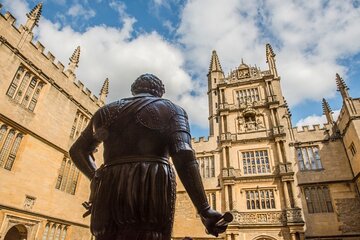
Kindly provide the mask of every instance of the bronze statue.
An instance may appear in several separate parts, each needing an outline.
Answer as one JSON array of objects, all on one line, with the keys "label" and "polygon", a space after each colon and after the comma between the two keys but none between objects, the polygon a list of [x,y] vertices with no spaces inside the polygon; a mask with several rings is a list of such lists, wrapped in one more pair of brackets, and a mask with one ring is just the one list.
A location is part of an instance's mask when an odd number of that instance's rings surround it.
[{"label": "bronze statue", "polygon": [[[165,91],[161,80],[151,74],[143,74],[131,86],[133,97],[125,98],[107,105],[99,109],[94,115],[86,128],[70,149],[70,155],[74,163],[91,181],[91,192],[90,201],[86,206],[91,214],[91,233],[99,240],[170,240],[175,210],[176,185],[174,171],[167,159],[171,156],[175,167],[180,178],[197,210],[208,233],[216,236],[226,230],[228,222],[223,221],[223,215],[211,209],[206,197],[192,146],[187,114],[183,109],[168,100],[161,98]],[[104,164],[97,169],[92,154],[102,141],[104,148]]]}]

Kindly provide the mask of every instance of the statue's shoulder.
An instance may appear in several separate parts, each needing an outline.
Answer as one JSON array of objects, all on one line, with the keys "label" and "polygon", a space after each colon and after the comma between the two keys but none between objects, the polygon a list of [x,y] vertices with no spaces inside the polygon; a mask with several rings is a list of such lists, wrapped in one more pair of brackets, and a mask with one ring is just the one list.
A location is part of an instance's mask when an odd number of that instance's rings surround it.
[{"label": "statue's shoulder", "polygon": [[176,115],[186,115],[186,112],[180,107],[167,99],[160,99],[144,107],[137,115],[137,120],[144,126],[151,129],[157,129],[159,130],[167,128],[169,125],[169,121]]},{"label": "statue's shoulder", "polygon": [[99,120],[97,121],[102,125],[106,125],[107,122],[116,117],[116,116],[119,112],[119,110],[129,101],[126,99],[121,99],[108,104],[107,104],[104,106],[98,109],[98,110],[94,115],[95,118]]}]

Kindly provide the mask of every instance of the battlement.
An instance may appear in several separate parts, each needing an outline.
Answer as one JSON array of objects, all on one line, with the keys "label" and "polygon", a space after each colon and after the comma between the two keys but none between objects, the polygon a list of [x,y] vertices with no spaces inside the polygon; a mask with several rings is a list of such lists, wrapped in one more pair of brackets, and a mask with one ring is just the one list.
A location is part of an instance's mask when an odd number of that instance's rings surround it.
[{"label": "battlement", "polygon": [[190,140],[194,143],[209,142],[209,137],[206,137],[202,136],[198,138],[193,138]]},{"label": "battlement", "polygon": [[[3,15],[0,11],[0,23],[4,26],[2,30],[1,28],[0,35],[5,32],[10,34],[12,36],[6,36],[6,42],[8,46],[12,49],[15,54],[20,54],[28,60],[29,58],[26,53],[21,50],[25,49],[25,45],[30,48],[30,54],[35,55],[34,59],[40,59],[40,63],[36,61],[31,61],[32,64],[36,69],[37,72],[39,68],[43,69],[45,68],[39,66],[44,64],[42,61],[48,62],[49,65],[54,67],[54,69],[60,73],[60,77],[47,77],[47,74],[44,69],[44,73],[48,79],[50,83],[54,82],[61,86],[64,81],[73,81],[74,85],[85,95],[89,97],[92,102],[98,102],[99,98],[92,93],[89,89],[85,87],[83,83],[77,80],[76,76],[72,71],[69,75],[69,67],[65,70],[65,65],[60,61],[56,59],[55,55],[50,51],[45,52],[45,45],[38,41],[33,41],[33,33],[29,31],[22,25],[16,26],[16,18],[9,12],[7,12]],[[23,45],[19,47],[19,43],[23,40]],[[37,54],[41,55],[40,57],[36,57]],[[32,47],[35,51],[31,51]],[[28,50],[25,52],[29,52]],[[1,5],[0,10],[1,12]]]},{"label": "battlement", "polygon": [[322,126],[324,127],[320,127],[320,124],[310,125],[312,126],[306,125],[298,127],[294,127],[292,128],[294,132],[295,133],[299,133],[299,134],[303,133],[312,132],[322,132],[327,130],[331,128],[331,125],[327,123]]}]

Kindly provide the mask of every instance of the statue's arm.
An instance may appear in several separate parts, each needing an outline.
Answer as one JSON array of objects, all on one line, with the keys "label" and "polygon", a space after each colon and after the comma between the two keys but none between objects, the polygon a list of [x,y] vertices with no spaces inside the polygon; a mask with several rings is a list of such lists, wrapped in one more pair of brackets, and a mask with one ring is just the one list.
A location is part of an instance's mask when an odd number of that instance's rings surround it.
[{"label": "statue's arm", "polygon": [[211,234],[217,236],[217,234],[223,232],[227,228],[218,228],[215,224],[222,218],[222,214],[210,208],[205,192],[199,170],[198,163],[196,160],[195,153],[191,145],[191,138],[188,120],[185,110],[180,111],[170,120],[170,137],[169,135],[170,144],[169,151],[178,175],[186,190],[189,195],[207,230]]},{"label": "statue's arm", "polygon": [[85,176],[91,180],[95,174],[96,168],[95,159],[93,159],[93,154],[96,148],[101,142],[94,137],[94,132],[100,123],[101,119],[100,120],[100,115],[97,111],[94,115],[87,126],[72,146],[69,151],[70,156],[72,160],[76,166]]}]

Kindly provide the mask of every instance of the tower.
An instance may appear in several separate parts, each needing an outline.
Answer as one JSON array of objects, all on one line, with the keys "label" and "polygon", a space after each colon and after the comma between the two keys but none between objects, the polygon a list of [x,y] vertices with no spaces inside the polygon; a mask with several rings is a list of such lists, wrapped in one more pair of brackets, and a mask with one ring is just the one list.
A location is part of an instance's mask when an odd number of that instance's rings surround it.
[{"label": "tower", "polygon": [[[229,226],[226,235],[234,239],[279,239],[279,235],[285,236],[281,239],[296,239],[304,234],[304,222],[302,217],[301,202],[295,176],[295,164],[294,159],[291,155],[289,145],[293,140],[290,118],[291,114],[281,91],[280,78],[277,74],[275,63],[275,55],[270,44],[266,44],[266,60],[268,64],[268,69],[264,71],[241,60],[240,64],[225,77],[215,50],[212,53],[208,75],[209,120],[210,130],[210,136],[208,140],[201,138],[193,143],[207,195],[211,206],[221,212],[229,211],[233,213],[235,221]],[[177,219],[190,219],[189,215],[184,214]],[[194,236],[202,237],[200,228],[198,233],[194,232]],[[178,192],[178,198],[183,199],[182,194]],[[186,206],[182,200],[182,207]]]},{"label": "tower", "polygon": [[218,117],[215,116],[218,106],[223,107],[226,103],[226,101],[223,89],[218,89],[217,86],[219,84],[220,80],[224,78],[224,75],[219,59],[215,50],[213,50],[212,53],[209,69],[207,76],[208,78],[208,90],[207,95],[208,93],[209,113],[209,120],[210,136],[218,135],[218,129],[217,124],[219,121]]}]

